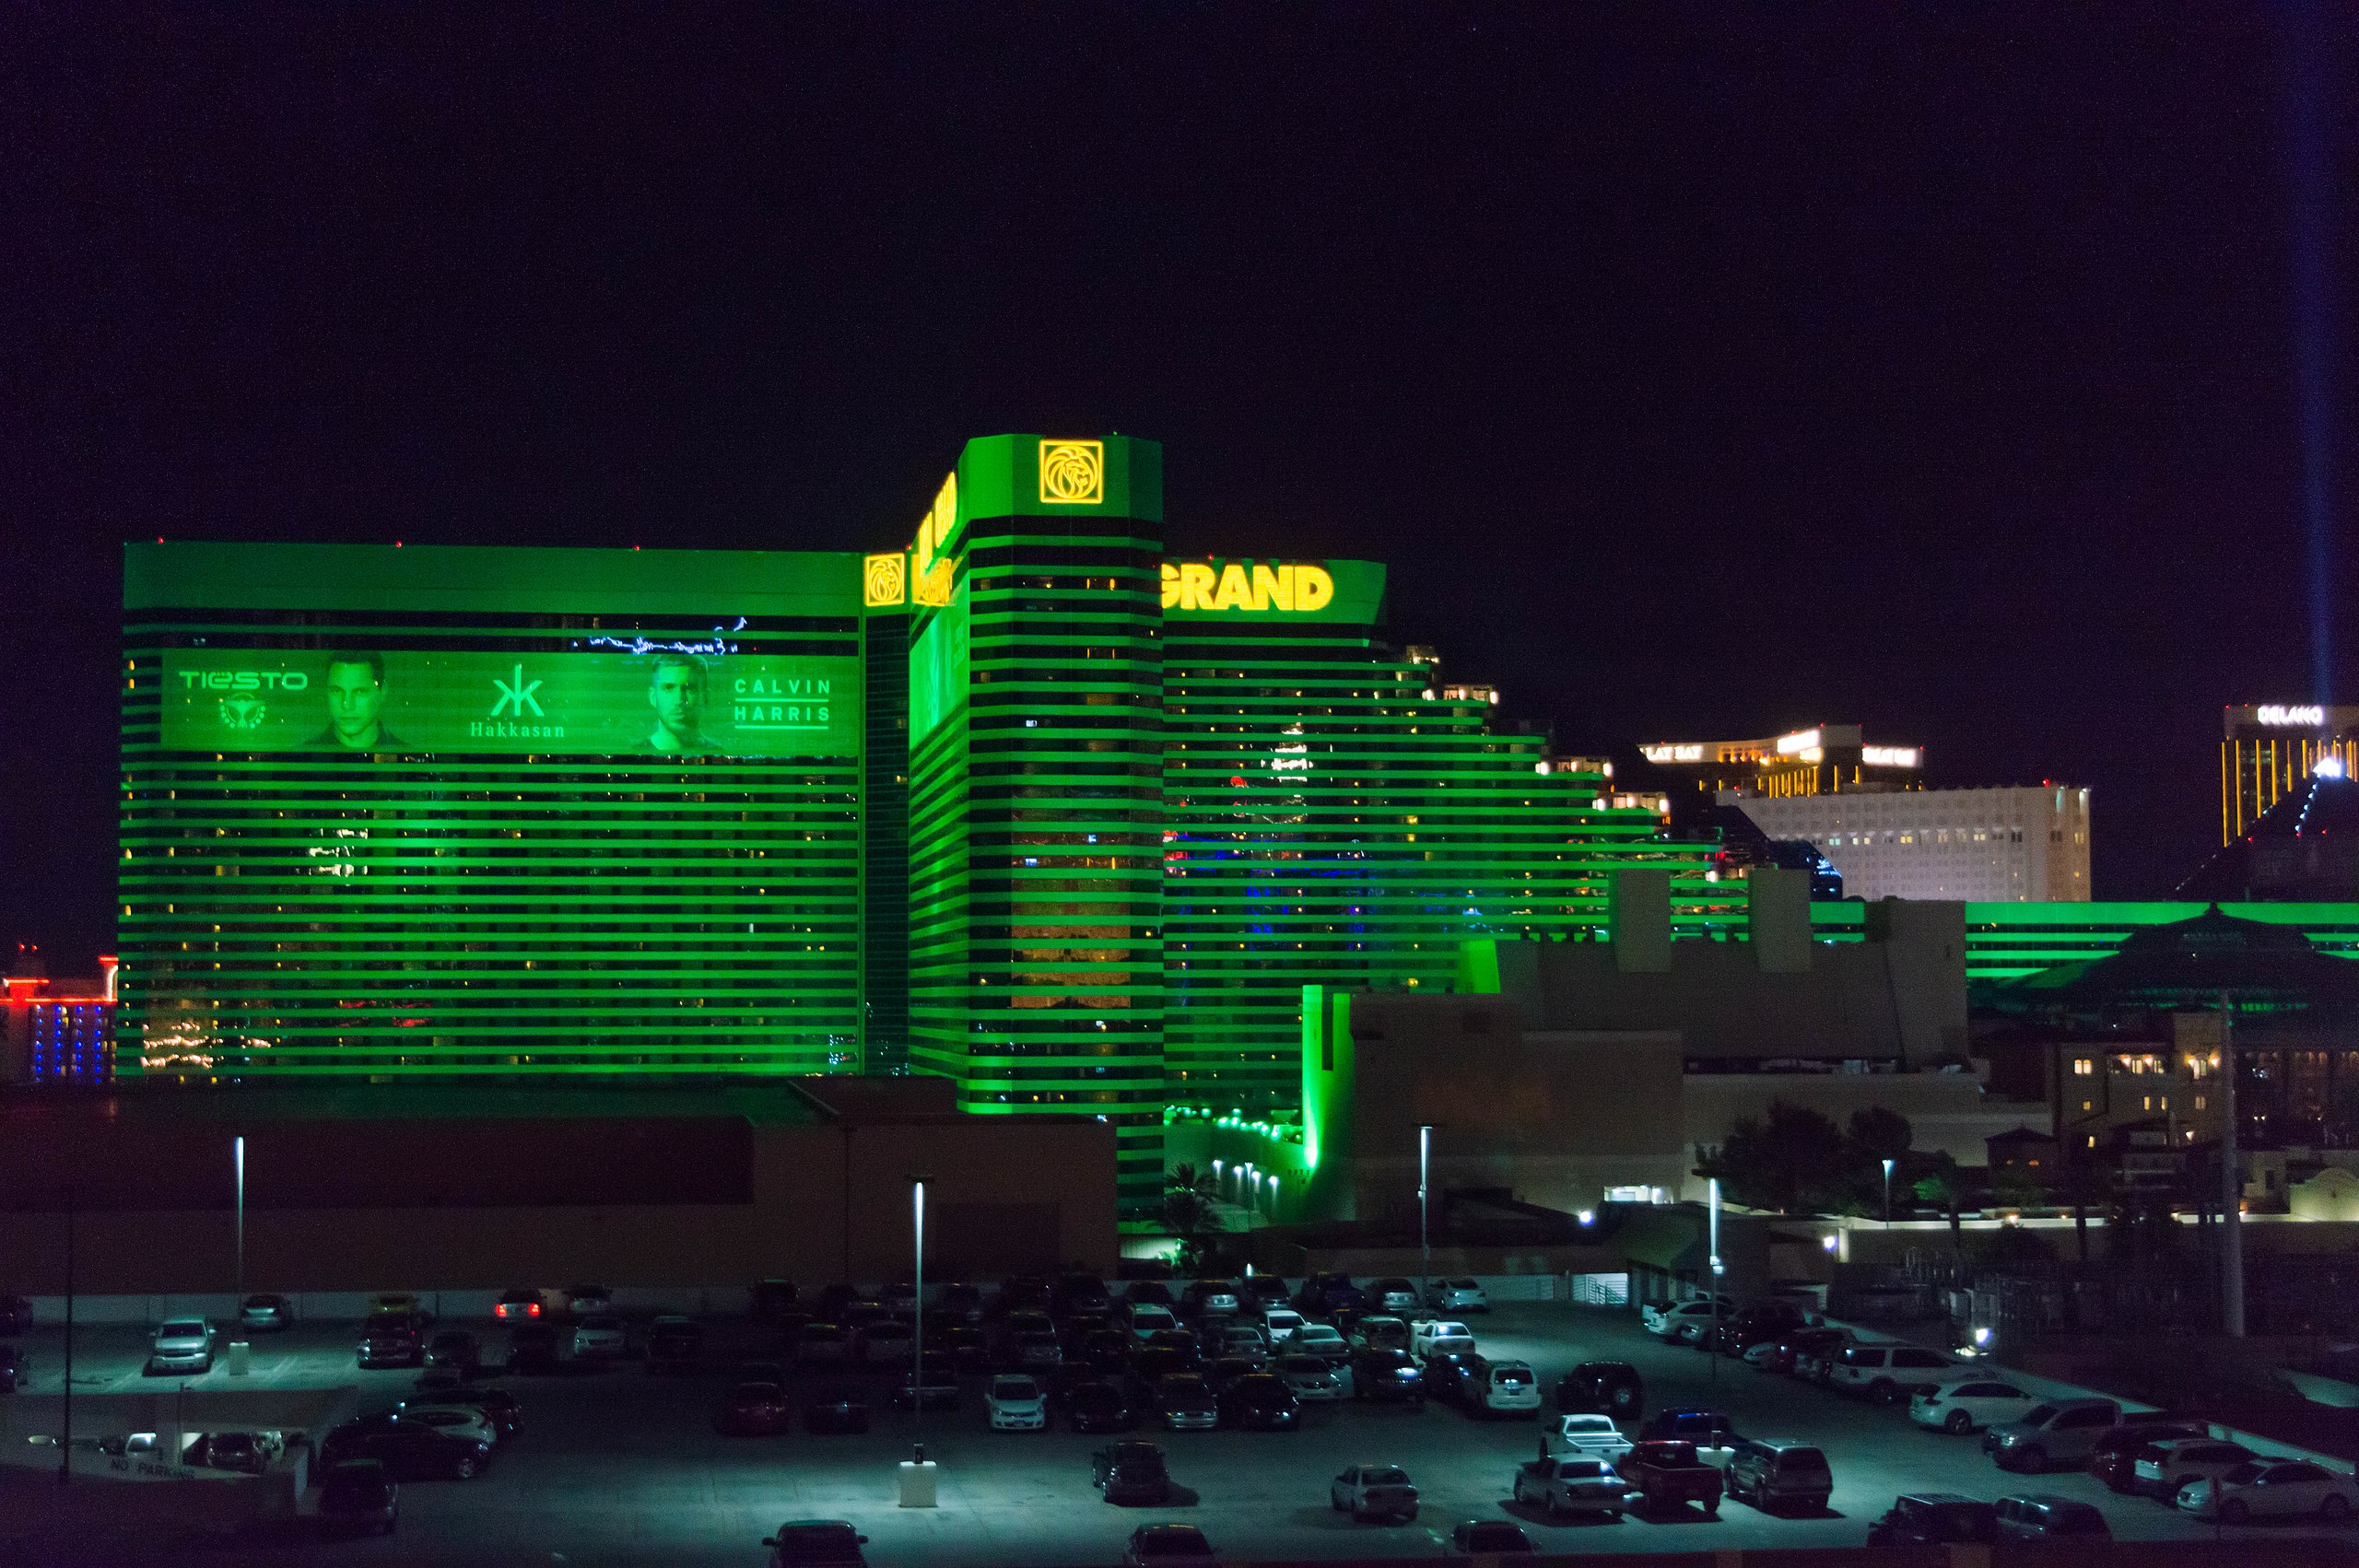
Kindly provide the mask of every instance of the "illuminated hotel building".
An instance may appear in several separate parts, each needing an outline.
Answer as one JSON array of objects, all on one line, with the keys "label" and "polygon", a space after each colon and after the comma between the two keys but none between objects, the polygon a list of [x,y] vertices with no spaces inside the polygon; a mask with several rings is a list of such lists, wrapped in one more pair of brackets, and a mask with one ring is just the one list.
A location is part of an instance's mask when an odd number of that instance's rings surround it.
[{"label": "illuminated hotel building", "polygon": [[1869,744],[1857,724],[1822,724],[1778,736],[1755,740],[1649,743],[1639,748],[1647,761],[1711,794],[1730,790],[1749,797],[1778,798],[1828,795],[1855,791],[1914,790],[1922,788],[1922,746]]},{"label": "illuminated hotel building", "polygon": [[1097,1113],[1117,1125],[1124,1198],[1143,1208],[1160,1191],[1162,1112],[1172,1103],[1285,1117],[1297,1104],[1303,985],[1446,988],[1466,937],[1592,934],[1603,925],[1608,871],[1641,860],[1672,868],[1674,921],[1691,936],[1733,930],[1743,915],[1707,877],[1709,845],[1672,843],[1661,798],[1614,793],[1606,765],[1550,755],[1541,737],[1495,733],[1487,688],[1438,685],[1435,665],[1384,640],[1385,569],[1373,562],[1172,558],[1164,549],[1159,447],[1148,441],[1003,436],[969,441],[907,548],[875,553],[136,544],[126,549],[121,910],[124,1076],[670,1080],[907,1070],[949,1076],[970,1112]]},{"label": "illuminated hotel building", "polygon": [[113,1079],[117,961],[112,955],[99,958],[101,973],[94,978],[68,981],[50,980],[33,954],[22,952],[5,978],[5,1001],[0,1001],[0,1084],[39,1085],[102,1084]]},{"label": "illuminated hotel building", "polygon": [[1840,872],[1846,896],[2004,902],[2074,902],[2091,898],[2091,828],[2088,789],[2045,785],[1743,799],[1725,791],[1719,801],[1740,809],[1772,838],[1808,840]]},{"label": "illuminated hotel building", "polygon": [[2227,707],[2224,710],[2221,761],[2222,844],[2228,844],[2245,834],[2279,799],[2296,789],[2315,772],[2359,778],[2359,706],[2263,704]]}]

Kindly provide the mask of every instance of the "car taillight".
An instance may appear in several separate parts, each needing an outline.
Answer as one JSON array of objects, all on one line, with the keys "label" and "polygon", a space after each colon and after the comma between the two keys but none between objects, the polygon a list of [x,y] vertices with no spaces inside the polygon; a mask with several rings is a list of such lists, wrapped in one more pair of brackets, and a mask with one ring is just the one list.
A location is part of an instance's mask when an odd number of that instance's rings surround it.
[{"label": "car taillight", "polygon": [[536,1316],[541,1314],[541,1305],[536,1302],[529,1305],[527,1310],[528,1316]]}]

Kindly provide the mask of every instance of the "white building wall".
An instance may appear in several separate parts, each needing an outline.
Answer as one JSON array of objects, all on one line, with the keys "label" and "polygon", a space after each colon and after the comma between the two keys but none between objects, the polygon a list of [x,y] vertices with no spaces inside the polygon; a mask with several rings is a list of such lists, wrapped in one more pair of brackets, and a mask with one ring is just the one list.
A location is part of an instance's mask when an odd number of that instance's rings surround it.
[{"label": "white building wall", "polygon": [[1720,794],[1720,803],[1737,805],[1771,838],[1809,840],[1842,873],[1846,896],[1981,901],[2086,901],[2091,897],[2089,790],[2052,785],[1833,795],[1775,799]]}]

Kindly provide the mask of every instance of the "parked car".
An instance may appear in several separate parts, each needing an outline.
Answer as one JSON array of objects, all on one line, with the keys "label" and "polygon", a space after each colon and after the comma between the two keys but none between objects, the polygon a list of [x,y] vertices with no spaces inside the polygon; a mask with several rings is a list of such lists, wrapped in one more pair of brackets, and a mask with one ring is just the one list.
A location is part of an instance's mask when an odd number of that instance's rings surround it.
[{"label": "parked car", "polygon": [[1986,1429],[1982,1447],[2003,1469],[2039,1472],[2054,1465],[2076,1466],[2089,1458],[2098,1435],[2118,1423],[2120,1407],[2109,1398],[2084,1398],[2039,1403],[2014,1421]]},{"label": "parked car", "polygon": [[2206,1437],[2166,1439],[2143,1445],[2133,1459],[2134,1490],[2173,1504],[2189,1483],[2219,1478],[2246,1465],[2260,1462],[2260,1457],[2242,1445]]},{"label": "parked car", "polygon": [[577,1317],[571,1340],[571,1352],[575,1360],[591,1363],[620,1360],[628,1353],[628,1328],[620,1317],[608,1314],[593,1313]]},{"label": "parked car", "polygon": [[472,1374],[479,1368],[481,1360],[481,1344],[474,1333],[464,1330],[444,1330],[434,1335],[425,1347],[424,1365]]},{"label": "parked car", "polygon": [[469,1480],[488,1462],[493,1447],[488,1440],[448,1431],[428,1423],[388,1418],[363,1418],[331,1430],[320,1443],[320,1461],[331,1468],[347,1458],[376,1458],[397,1480],[446,1478]]},{"label": "parked car", "polygon": [[1220,1425],[1252,1431],[1291,1431],[1299,1427],[1300,1404],[1280,1378],[1263,1372],[1237,1378],[1218,1392]]},{"label": "parked car", "polygon": [[1313,1356],[1341,1367],[1349,1362],[1352,1347],[1342,1331],[1329,1324],[1306,1321],[1286,1342],[1286,1349],[1290,1353]]},{"label": "parked car", "polygon": [[969,1281],[955,1281],[941,1286],[934,1311],[949,1321],[979,1326],[984,1316],[984,1301],[980,1288]]},{"label": "parked car", "polygon": [[1409,1350],[1412,1354],[1422,1358],[1446,1353],[1474,1352],[1478,1348],[1471,1329],[1461,1321],[1438,1318],[1418,1321],[1411,1326]]},{"label": "parked car", "polygon": [[803,1415],[805,1431],[816,1434],[861,1434],[870,1431],[870,1406],[866,1392],[856,1384],[832,1383],[815,1389],[804,1400]]},{"label": "parked car", "polygon": [[2002,1497],[1994,1504],[1995,1539],[2001,1541],[2107,1541],[2112,1538],[2103,1513],[2092,1504],[2048,1494],[2030,1494]]},{"label": "parked car", "polygon": [[1291,1299],[1291,1293],[1284,1278],[1275,1274],[1250,1273],[1241,1283],[1240,1297],[1246,1306],[1261,1309],[1273,1305],[1284,1305]]},{"label": "parked car", "polygon": [[1390,1314],[1407,1314],[1416,1311],[1422,1305],[1416,1284],[1403,1278],[1389,1277],[1373,1281],[1363,1292],[1376,1311]]},{"label": "parked car", "polygon": [[13,1393],[18,1389],[19,1383],[29,1375],[26,1358],[17,1346],[0,1343],[0,1392]]},{"label": "parked car", "polygon": [[783,1522],[771,1536],[763,1538],[762,1544],[771,1550],[768,1568],[865,1568],[866,1559],[860,1550],[869,1539],[844,1520],[804,1519]]},{"label": "parked car", "polygon": [[209,1372],[215,1357],[216,1330],[207,1320],[196,1317],[170,1318],[159,1325],[151,1337],[151,1349],[144,1370],[149,1376],[178,1372]]},{"label": "parked car", "polygon": [[[1682,1441],[1648,1441],[1636,1444],[1614,1467],[1633,1492],[1629,1506],[1658,1514],[1693,1503],[1700,1505],[1708,1516],[1717,1517],[1723,1489],[1722,1471],[1699,1457],[1694,1444]],[[1586,1418],[1562,1417],[1567,1421]]]},{"label": "parked car", "polygon": [[680,1371],[695,1366],[701,1359],[704,1343],[703,1326],[682,1315],[665,1315],[655,1317],[648,1328],[646,1338],[647,1363],[651,1371]]},{"label": "parked car", "polygon": [[540,1322],[525,1322],[511,1329],[509,1339],[508,1369],[512,1373],[555,1373],[562,1370],[566,1340],[553,1325]]},{"label": "parked car", "polygon": [[1422,1367],[1403,1349],[1372,1348],[1358,1351],[1350,1361],[1353,1397],[1377,1402],[1406,1402],[1423,1406],[1425,1396]]},{"label": "parked car", "polygon": [[1029,1375],[1003,1375],[992,1377],[987,1390],[988,1422],[992,1431],[1043,1431],[1047,1428],[1046,1398],[1038,1381]]},{"label": "parked car", "polygon": [[1168,1305],[1158,1303],[1132,1301],[1126,1304],[1123,1314],[1123,1320],[1130,1332],[1140,1340],[1149,1340],[1156,1333],[1176,1330],[1179,1327],[1178,1320]]},{"label": "parked car", "polygon": [[1126,1283],[1121,1300],[1127,1304],[1154,1304],[1169,1307],[1174,1304],[1174,1298],[1168,1283],[1160,1280],[1139,1280]]},{"label": "parked car", "polygon": [[1233,1281],[1222,1278],[1195,1281],[1189,1288],[1184,1299],[1191,1316],[1197,1317],[1235,1315],[1239,1309],[1240,1303],[1238,1289]]},{"label": "parked car", "polygon": [[1427,1289],[1426,1305],[1438,1311],[1454,1314],[1488,1312],[1489,1305],[1486,1293],[1477,1281],[1469,1276],[1435,1280]]},{"label": "parked car", "polygon": [[[521,1429],[521,1401],[505,1390],[469,1383],[450,1374],[437,1371],[426,1374],[418,1381],[419,1397],[414,1403],[422,1408],[434,1407],[467,1410],[481,1414],[499,1442],[512,1438]],[[406,1411],[412,1402],[405,1402],[399,1410]]]},{"label": "parked car", "polygon": [[1643,1405],[1644,1383],[1637,1369],[1625,1362],[1592,1361],[1580,1363],[1561,1377],[1555,1387],[1555,1409],[1561,1412],[1604,1413],[1624,1420],[1635,1418]]},{"label": "parked car", "polygon": [[1083,1271],[1062,1276],[1054,1287],[1052,1294],[1052,1310],[1068,1316],[1102,1315],[1111,1310],[1110,1297],[1103,1280]]},{"label": "parked car", "polygon": [[725,1435],[772,1435],[789,1431],[791,1402],[786,1389],[778,1383],[743,1383],[735,1387],[715,1411],[712,1422],[715,1431]]},{"label": "parked car", "polygon": [[405,1402],[394,1412],[400,1423],[428,1426],[448,1434],[496,1447],[499,1439],[498,1428],[489,1415],[478,1407],[422,1402]]},{"label": "parked car", "polygon": [[1543,1423],[1545,1453],[1556,1457],[1588,1457],[1616,1463],[1629,1453],[1635,1445],[1622,1433],[1611,1417],[1596,1413],[1567,1413],[1555,1416]]},{"label": "parked car", "polygon": [[1638,1442],[1684,1441],[1695,1445],[1703,1462],[1719,1468],[1727,1466],[1741,1440],[1728,1413],[1711,1408],[1677,1407],[1661,1410],[1645,1422],[1638,1434]]},{"label": "parked car", "polygon": [[31,1301],[23,1295],[12,1293],[0,1293],[0,1337],[12,1337],[28,1333],[33,1326],[33,1309]]},{"label": "parked car", "polygon": [[2248,1463],[2212,1480],[2191,1482],[2177,1493],[2177,1506],[2200,1517],[2233,1524],[2266,1517],[2314,1516],[2330,1522],[2346,1518],[2359,1502],[2359,1481],[2306,1460],[2279,1460]]},{"label": "parked car", "polygon": [[201,1456],[197,1447],[191,1447],[189,1462],[211,1468],[254,1475],[264,1474],[276,1449],[251,1432],[233,1431],[209,1433],[201,1439]]},{"label": "parked car", "polygon": [[1969,1377],[1962,1381],[1919,1389],[1909,1403],[1910,1420],[1918,1425],[1963,1435],[1994,1423],[2002,1424],[2020,1418],[2036,1402],[2034,1397],[2017,1387],[2001,1381]]},{"label": "parked car", "polygon": [[1483,1416],[1519,1416],[1540,1411],[1543,1403],[1538,1376],[1529,1363],[1519,1360],[1492,1361],[1476,1356],[1461,1378],[1460,1396],[1469,1413]]},{"label": "parked car", "polygon": [[1354,1349],[1373,1348],[1397,1349],[1405,1352],[1411,1348],[1411,1336],[1408,1322],[1403,1318],[1389,1315],[1372,1314],[1356,1319],[1346,1336],[1347,1340]]},{"label": "parked car", "polygon": [[1164,1454],[1158,1445],[1151,1442],[1129,1441],[1116,1443],[1096,1452],[1092,1457],[1093,1483],[1109,1504],[1126,1506],[1160,1506],[1168,1504],[1173,1491]]},{"label": "parked car", "polygon": [[1793,1357],[1791,1375],[1802,1380],[1825,1386],[1831,1382],[1834,1368],[1845,1352],[1860,1341],[1847,1330],[1835,1329],[1816,1331],[1822,1338],[1796,1337],[1799,1348]]},{"label": "parked car", "polygon": [[1276,1305],[1265,1308],[1259,1328],[1269,1345],[1273,1349],[1285,1346],[1304,1326],[1307,1320],[1302,1314],[1290,1306]]},{"label": "parked car", "polygon": [[[1702,1297],[1675,1303],[1645,1305],[1641,1310],[1642,1326],[1648,1332],[1675,1341],[1693,1337],[1697,1329],[1709,1323],[1716,1312],[1711,1298]],[[1736,1304],[1723,1296],[1717,1309],[1719,1316],[1733,1316]]]},{"label": "parked car", "polygon": [[1161,1564],[1216,1562],[1215,1553],[1200,1529],[1191,1524],[1157,1523],[1140,1527],[1129,1537],[1121,1562],[1124,1568],[1157,1568]]},{"label": "parked car", "polygon": [[1286,1355],[1278,1359],[1274,1370],[1298,1399],[1308,1402],[1328,1402],[1341,1400],[1351,1397],[1350,1372],[1348,1368],[1319,1357],[1309,1355]]},{"label": "parked car", "polygon": [[517,1288],[505,1291],[497,1298],[493,1309],[495,1318],[506,1324],[541,1318],[545,1313],[542,1293],[537,1289]]},{"label": "parked car", "polygon": [[1767,1513],[1793,1506],[1820,1512],[1826,1508],[1832,1491],[1831,1470],[1824,1453],[1818,1446],[1783,1438],[1738,1440],[1726,1468],[1727,1494]]},{"label": "parked car", "polygon": [[357,1347],[357,1364],[363,1369],[425,1365],[426,1347],[417,1326],[404,1314],[389,1314],[367,1323]]},{"label": "parked car", "polygon": [[1964,1544],[1989,1544],[1996,1537],[1996,1514],[1992,1504],[1956,1494],[1928,1492],[1901,1495],[1884,1515],[1871,1524],[1866,1543],[1872,1547]]},{"label": "parked car", "polygon": [[1965,1371],[1951,1355],[1918,1346],[1896,1344],[1854,1344],[1845,1349],[1832,1363],[1828,1382],[1831,1387],[1847,1393],[1862,1394],[1884,1405],[1905,1402],[1919,1386],[1931,1386],[1963,1375]]},{"label": "parked car", "polygon": [[2099,1434],[2092,1445],[2088,1471],[2111,1491],[2120,1494],[2138,1492],[2135,1461],[2149,1444],[2181,1437],[2208,1437],[2211,1430],[2206,1422],[2189,1418],[2170,1416],[2159,1421],[2134,1425],[2126,1422]]},{"label": "parked car", "polygon": [[774,1322],[783,1314],[795,1308],[798,1301],[798,1288],[792,1280],[776,1277],[758,1280],[748,1289],[749,1315],[758,1321]]},{"label": "parked car", "polygon": [[1348,1274],[1329,1271],[1311,1274],[1295,1294],[1294,1305],[1309,1316],[1331,1316],[1339,1312],[1359,1313],[1368,1310],[1367,1295],[1355,1284]]},{"label": "parked car", "polygon": [[796,1340],[797,1360],[807,1365],[841,1366],[854,1360],[855,1341],[849,1328],[832,1321],[814,1321],[804,1326]]},{"label": "parked car", "polygon": [[381,1459],[347,1459],[328,1467],[322,1481],[317,1509],[323,1527],[330,1532],[346,1534],[393,1534],[398,1518],[398,1486]]},{"label": "parked car", "polygon": [[432,1315],[427,1311],[420,1298],[412,1292],[384,1292],[372,1295],[368,1312],[370,1318],[399,1316],[413,1318],[421,1331],[432,1322]]},{"label": "parked car", "polygon": [[1269,1340],[1257,1326],[1240,1323],[1232,1323],[1221,1332],[1216,1346],[1216,1354],[1222,1356],[1243,1356],[1265,1358],[1272,1348]]},{"label": "parked car", "polygon": [[601,1284],[577,1284],[567,1292],[569,1312],[577,1318],[610,1315],[614,1312],[612,1292]]},{"label": "parked car", "polygon": [[239,1328],[247,1334],[280,1332],[291,1326],[293,1319],[292,1305],[285,1296],[272,1293],[259,1293],[247,1295],[240,1305]]},{"label": "parked car", "polygon": [[914,1332],[910,1324],[895,1319],[874,1321],[859,1330],[859,1362],[866,1366],[889,1368],[909,1364],[914,1349]]},{"label": "parked car", "polygon": [[1528,1460],[1519,1467],[1513,1488],[1514,1502],[1543,1508],[1552,1517],[1582,1513],[1621,1515],[1632,1490],[1608,1461],[1593,1457],[1568,1456]]},{"label": "parked car", "polygon": [[1418,1514],[1419,1493],[1403,1469],[1390,1465],[1354,1465],[1338,1475],[1331,1484],[1331,1504],[1338,1512],[1348,1512],[1356,1519],[1381,1518],[1413,1522]]},{"label": "parked car", "polygon": [[1154,1388],[1153,1407],[1168,1431],[1209,1430],[1217,1425],[1218,1407],[1215,1395],[1202,1375],[1176,1371],[1156,1378]]},{"label": "parked car", "polygon": [[1741,1359],[1755,1370],[1792,1375],[1798,1372],[1797,1359],[1805,1352],[1831,1352],[1852,1341],[1848,1329],[1822,1327],[1798,1329],[1755,1344],[1744,1351]]},{"label": "parked car", "polygon": [[1266,1355],[1226,1355],[1215,1358],[1204,1369],[1205,1377],[1216,1393],[1241,1377],[1267,1373],[1269,1364]]},{"label": "parked car", "polygon": [[1423,1379],[1428,1398],[1463,1403],[1469,1398],[1470,1378],[1481,1358],[1471,1350],[1427,1355],[1423,1362]]},{"label": "parked car", "polygon": [[1059,1401],[1065,1422],[1074,1432],[1098,1433],[1128,1432],[1137,1424],[1140,1415],[1121,1387],[1111,1380],[1095,1379],[1074,1384]]},{"label": "parked car", "polygon": [[1455,1526],[1449,1545],[1449,1556],[1482,1558],[1532,1554],[1535,1550],[1530,1539],[1520,1527],[1504,1520],[1469,1520]]}]

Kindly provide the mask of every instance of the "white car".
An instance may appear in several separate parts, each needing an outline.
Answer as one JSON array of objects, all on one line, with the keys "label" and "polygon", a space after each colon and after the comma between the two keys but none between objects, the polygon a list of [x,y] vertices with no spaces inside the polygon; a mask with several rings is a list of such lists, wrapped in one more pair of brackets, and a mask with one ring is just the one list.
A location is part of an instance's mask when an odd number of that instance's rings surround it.
[{"label": "white car", "polygon": [[[1365,1290],[1373,1310],[1383,1313],[1407,1313],[1415,1311],[1420,1305],[1417,1288],[1411,1281],[1396,1277],[1386,1277],[1372,1281]],[[1438,1293],[1439,1281],[1435,1281],[1435,1287]],[[1442,1305],[1437,1295],[1436,1305]]]},{"label": "white car", "polygon": [[1856,1344],[1847,1348],[1830,1367],[1829,1385],[1841,1391],[1866,1395],[1884,1404],[1896,1404],[1907,1398],[1915,1387],[1954,1380],[1971,1372],[1951,1357],[1942,1352],[1907,1344]]},{"label": "white car", "polygon": [[1132,1334],[1142,1340],[1150,1339],[1155,1333],[1173,1331],[1179,1328],[1178,1318],[1168,1307],[1156,1304],[1141,1303],[1131,1305],[1127,1309],[1127,1325]]},{"label": "white car", "polygon": [[581,1319],[575,1326],[572,1340],[572,1353],[576,1359],[584,1361],[619,1360],[627,1351],[627,1329],[621,1318],[604,1315],[593,1315]]},{"label": "white car", "polygon": [[1331,1484],[1331,1505],[1337,1511],[1350,1513],[1356,1519],[1379,1516],[1414,1521],[1418,1513],[1419,1493],[1403,1469],[1391,1465],[1360,1465],[1345,1469]]},{"label": "white car", "polygon": [[992,1377],[986,1392],[990,1428],[994,1431],[1045,1431],[1047,1424],[1045,1398],[1038,1382],[1029,1376],[1008,1375]]},{"label": "white car", "polygon": [[1289,1307],[1272,1305],[1263,1314],[1262,1329],[1273,1348],[1285,1346],[1301,1328],[1307,1321],[1300,1312]]},{"label": "white car", "polygon": [[[1421,1359],[1438,1353],[1472,1353],[1475,1348],[1473,1332],[1462,1321],[1435,1318],[1420,1320],[1411,1326],[1409,1349],[1411,1354]],[[1463,1340],[1463,1344],[1443,1342]]]},{"label": "white car", "polygon": [[1352,1393],[1351,1372],[1346,1365],[1307,1354],[1288,1354],[1278,1359],[1274,1370],[1297,1398],[1307,1402],[1332,1402],[1349,1398]]},{"label": "white car", "polygon": [[1490,1308],[1486,1293],[1475,1279],[1465,1277],[1434,1280],[1427,1288],[1427,1305],[1437,1310],[1454,1313],[1486,1312]]},{"label": "white car", "polygon": [[158,1326],[153,1335],[147,1370],[155,1373],[191,1371],[202,1374],[210,1370],[214,1358],[216,1330],[206,1319],[193,1317],[169,1319]]},{"label": "white car", "polygon": [[1550,1457],[1579,1457],[1601,1459],[1611,1465],[1631,1452],[1634,1444],[1622,1433],[1610,1416],[1594,1413],[1559,1414],[1544,1426],[1546,1451]]},{"label": "white car", "polygon": [[1468,1389],[1470,1406],[1485,1413],[1502,1414],[1533,1412],[1543,1408],[1538,1377],[1530,1363],[1517,1359],[1479,1363],[1469,1379]]},{"label": "white car", "polygon": [[429,1427],[487,1445],[495,1445],[499,1439],[497,1429],[484,1410],[467,1407],[404,1404],[396,1412],[397,1422]]},{"label": "white car", "polygon": [[2359,1481],[2306,1460],[2275,1460],[2243,1465],[2216,1479],[2191,1482],[2177,1492],[2177,1506],[2201,1517],[2234,1524],[2262,1517],[2313,1516],[2331,1521],[2347,1517],[2359,1503]]},{"label": "white car", "polygon": [[2262,1462],[2259,1456],[2241,1445],[2206,1437],[2169,1440],[2147,1445],[2133,1462],[2135,1489],[2157,1497],[2175,1500],[2188,1485],[2222,1477],[2247,1465]]},{"label": "white car", "polygon": [[[1678,1342],[1696,1339],[1710,1325],[1714,1316],[1714,1305],[1708,1299],[1700,1298],[1669,1305],[1648,1305],[1642,1310],[1642,1324],[1649,1332]],[[1734,1316],[1733,1304],[1723,1299],[1718,1309],[1719,1316],[1725,1321]]]},{"label": "white car", "polygon": [[1913,1397],[1909,1408],[1910,1420],[1918,1425],[1963,1435],[1993,1424],[2015,1421],[2036,1402],[2031,1394],[2005,1382],[1970,1378],[1921,1390]]},{"label": "white car", "polygon": [[1338,1363],[1348,1362],[1352,1347],[1341,1330],[1327,1323],[1306,1322],[1288,1341],[1287,1348],[1290,1352],[1313,1356]]}]

